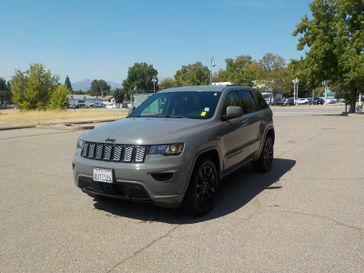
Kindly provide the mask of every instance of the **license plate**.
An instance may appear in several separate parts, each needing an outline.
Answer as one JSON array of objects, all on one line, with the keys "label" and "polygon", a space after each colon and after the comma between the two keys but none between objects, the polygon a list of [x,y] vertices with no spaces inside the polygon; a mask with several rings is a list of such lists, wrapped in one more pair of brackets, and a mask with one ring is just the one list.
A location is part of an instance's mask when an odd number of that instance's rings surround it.
[{"label": "license plate", "polygon": [[112,183],[113,183],[113,173],[111,169],[95,168],[93,170],[93,180],[97,182]]}]

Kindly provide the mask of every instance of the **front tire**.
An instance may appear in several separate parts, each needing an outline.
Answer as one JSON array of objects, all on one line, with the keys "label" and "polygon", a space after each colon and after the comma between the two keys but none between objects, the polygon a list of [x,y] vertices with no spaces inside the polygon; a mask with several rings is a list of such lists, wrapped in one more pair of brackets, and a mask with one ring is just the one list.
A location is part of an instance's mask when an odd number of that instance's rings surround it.
[{"label": "front tire", "polygon": [[216,197],[219,179],[215,164],[213,162],[211,159],[206,158],[198,161],[195,167],[184,199],[183,208],[189,213],[197,216],[201,216],[207,213],[212,209],[214,205],[214,201]]},{"label": "front tire", "polygon": [[273,146],[273,140],[271,136],[267,135],[261,152],[260,156],[253,164],[253,166],[257,171],[262,172],[268,172],[271,168],[271,167],[273,160],[274,149]]}]

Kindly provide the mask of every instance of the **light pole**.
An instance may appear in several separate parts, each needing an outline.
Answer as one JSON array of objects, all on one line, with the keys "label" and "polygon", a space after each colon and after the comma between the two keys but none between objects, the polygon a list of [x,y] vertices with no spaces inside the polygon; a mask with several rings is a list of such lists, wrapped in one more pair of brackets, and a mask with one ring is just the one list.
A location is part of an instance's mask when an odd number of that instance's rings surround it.
[{"label": "light pole", "polygon": [[155,94],[156,88],[156,84],[157,80],[156,77],[154,77],[152,78],[153,86],[153,91]]},{"label": "light pole", "polygon": [[327,102],[327,96],[328,82],[329,81],[325,80],[322,82],[322,84],[324,87],[324,93],[325,105]]},{"label": "light pole", "polygon": [[296,104],[296,98],[297,100],[296,95],[296,91],[297,93],[297,98],[298,96],[298,87],[299,79],[297,78],[293,80],[292,81],[293,85],[294,84],[293,96],[294,94],[294,104]]},{"label": "light pole", "polygon": [[210,85],[212,85],[212,68],[216,66],[215,60],[213,55],[210,60]]}]

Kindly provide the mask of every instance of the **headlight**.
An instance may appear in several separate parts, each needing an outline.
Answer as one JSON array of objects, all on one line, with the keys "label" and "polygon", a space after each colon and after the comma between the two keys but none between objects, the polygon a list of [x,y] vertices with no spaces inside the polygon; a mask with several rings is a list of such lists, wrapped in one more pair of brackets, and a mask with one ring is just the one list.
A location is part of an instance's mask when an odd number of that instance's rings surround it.
[{"label": "headlight", "polygon": [[159,154],[168,156],[171,155],[178,155],[182,153],[184,146],[184,144],[182,143],[179,143],[175,144],[158,145],[154,145],[150,146],[149,153],[150,154]]},{"label": "headlight", "polygon": [[78,148],[82,149],[84,145],[84,141],[85,142],[83,139],[79,138],[77,142],[77,148]]}]

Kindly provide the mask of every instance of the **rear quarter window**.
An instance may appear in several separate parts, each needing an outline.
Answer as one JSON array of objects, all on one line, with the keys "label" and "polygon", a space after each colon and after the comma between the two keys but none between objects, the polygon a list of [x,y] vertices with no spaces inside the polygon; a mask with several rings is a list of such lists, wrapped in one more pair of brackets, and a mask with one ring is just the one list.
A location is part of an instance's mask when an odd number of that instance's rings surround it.
[{"label": "rear quarter window", "polygon": [[254,94],[253,95],[256,101],[256,104],[257,110],[261,110],[267,108],[268,106],[264,98],[260,93],[261,92],[256,91],[252,93]]}]

